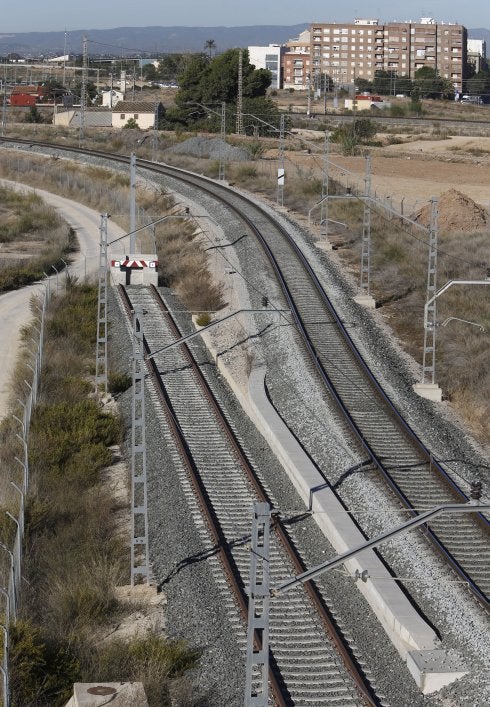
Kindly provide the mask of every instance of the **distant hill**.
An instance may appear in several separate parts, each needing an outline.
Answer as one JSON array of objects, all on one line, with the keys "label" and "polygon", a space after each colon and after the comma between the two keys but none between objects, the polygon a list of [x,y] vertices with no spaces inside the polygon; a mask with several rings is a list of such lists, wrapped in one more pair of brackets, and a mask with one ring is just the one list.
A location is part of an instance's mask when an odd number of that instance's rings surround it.
[{"label": "distant hill", "polygon": [[[102,30],[89,29],[66,32],[66,48],[69,53],[82,54],[82,40],[85,35],[89,40],[88,50],[90,54],[119,54],[118,48],[124,48],[127,54],[147,53],[151,54],[173,52],[196,52],[204,50],[206,40],[214,39],[218,53],[233,47],[244,47],[254,45],[267,45],[271,43],[283,43],[296,36],[310,25],[306,24],[287,26],[280,25],[223,27],[126,27]],[[65,49],[65,32],[31,32],[25,33],[0,34],[0,56],[14,52],[28,58],[44,55],[55,56],[63,54]]]},{"label": "distant hill", "polygon": [[478,39],[485,40],[487,44],[487,54],[490,49],[490,30],[483,28],[472,29],[468,30],[468,37],[472,39]]}]

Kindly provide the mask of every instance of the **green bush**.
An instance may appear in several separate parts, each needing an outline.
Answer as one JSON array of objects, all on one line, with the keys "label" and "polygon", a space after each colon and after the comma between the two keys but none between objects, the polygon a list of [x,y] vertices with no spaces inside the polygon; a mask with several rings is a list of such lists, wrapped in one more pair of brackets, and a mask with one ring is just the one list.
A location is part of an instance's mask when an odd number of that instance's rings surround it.
[{"label": "green bush", "polygon": [[73,683],[80,680],[80,668],[77,660],[66,645],[54,645],[44,640],[40,629],[29,621],[19,620],[10,627],[10,643],[9,662],[11,698],[11,707],[25,707],[29,705],[48,705],[56,707],[66,704],[72,693]]},{"label": "green bush", "polygon": [[132,376],[125,372],[115,371],[109,373],[108,380],[108,387],[109,391],[112,395],[116,395],[124,392],[130,388],[132,384]]},{"label": "green bush", "polygon": [[209,324],[211,320],[209,313],[205,312],[201,312],[196,318],[196,324],[199,326],[203,327],[209,325]]}]

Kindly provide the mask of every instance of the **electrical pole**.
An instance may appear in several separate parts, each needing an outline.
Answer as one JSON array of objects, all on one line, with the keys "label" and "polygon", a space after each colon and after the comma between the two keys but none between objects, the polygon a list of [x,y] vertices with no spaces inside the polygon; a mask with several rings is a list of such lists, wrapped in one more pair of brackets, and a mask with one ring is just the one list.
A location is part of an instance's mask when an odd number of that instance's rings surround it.
[{"label": "electrical pole", "polygon": [[243,51],[241,48],[239,51],[238,64],[238,86],[237,105],[236,128],[236,135],[243,135]]},{"label": "electrical pole", "polygon": [[329,185],[329,132],[325,130],[324,151],[324,162],[322,178],[322,185],[320,217],[320,235],[326,238],[328,237],[328,207]]},{"label": "electrical pole", "polygon": [[244,703],[245,707],[267,707],[268,703],[269,645],[270,561],[270,552],[269,541],[271,510],[267,502],[255,502],[251,536],[250,575],[248,614],[245,699]]},{"label": "electrical pole", "polygon": [[369,154],[366,158],[365,189],[365,196],[363,212],[362,252],[361,255],[361,277],[360,281],[361,295],[370,295],[370,256],[371,234],[371,227],[370,218],[371,210],[369,205],[371,185],[371,158]]},{"label": "electrical pole", "polygon": [[284,198],[285,169],[284,154],[285,122],[285,118],[284,114],[280,114],[279,146],[278,153],[278,168],[277,191],[277,203],[279,206],[283,206]]},{"label": "electrical pole", "polygon": [[136,228],[136,154],[131,153],[130,160],[130,235],[130,246],[129,244],[130,253],[133,254],[136,252],[136,236],[135,232]]},{"label": "electrical pole", "polygon": [[219,157],[219,172],[218,179],[222,182],[225,178],[225,165],[224,152],[226,140],[226,102],[223,101],[221,105],[221,117],[220,134]]},{"label": "electrical pole", "polygon": [[132,417],[132,455],[131,459],[132,491],[131,572],[131,587],[145,579],[147,586],[150,582],[148,535],[146,445],[145,404],[145,374],[143,320],[144,311],[140,308],[136,308],[133,312],[133,376]]},{"label": "electrical pole", "polygon": [[105,393],[107,393],[107,251],[108,247],[107,240],[107,221],[109,217],[107,213],[101,214],[100,235],[99,262],[98,279],[98,306],[97,329],[96,354],[95,379],[95,392],[98,397],[99,394],[99,385],[103,384]]},{"label": "electrical pole", "polygon": [[[429,303],[426,309],[426,325],[424,329],[424,344],[423,357],[422,384],[429,382],[435,385],[435,354],[436,332],[436,300],[433,296],[436,294],[437,271],[437,252],[438,230],[438,201],[434,196],[431,200],[431,209],[429,235],[429,249],[427,283],[426,300]],[[426,379],[430,377],[430,381]]]},{"label": "electrical pole", "polygon": [[87,45],[87,37],[83,36],[83,51],[82,74],[80,105],[80,121],[79,144],[82,145],[84,138],[85,118],[85,114],[87,95],[88,62]]}]

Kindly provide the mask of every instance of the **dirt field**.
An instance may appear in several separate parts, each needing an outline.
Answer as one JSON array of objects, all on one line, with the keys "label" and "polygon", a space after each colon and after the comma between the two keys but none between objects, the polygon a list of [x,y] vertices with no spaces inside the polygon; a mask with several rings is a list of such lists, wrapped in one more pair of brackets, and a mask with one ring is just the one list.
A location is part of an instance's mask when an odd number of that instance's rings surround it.
[{"label": "dirt field", "polygon": [[[380,198],[392,196],[394,208],[399,209],[403,198],[404,213],[412,212],[433,196],[437,197],[451,188],[456,188],[486,209],[490,209],[490,138],[462,137],[452,137],[442,140],[416,140],[402,144],[370,149],[371,159],[371,192]],[[363,189],[366,163],[365,157],[345,157],[334,152],[330,156],[330,177]],[[296,164],[317,171],[320,166],[321,157],[317,154],[306,155],[291,151],[287,157]]]}]

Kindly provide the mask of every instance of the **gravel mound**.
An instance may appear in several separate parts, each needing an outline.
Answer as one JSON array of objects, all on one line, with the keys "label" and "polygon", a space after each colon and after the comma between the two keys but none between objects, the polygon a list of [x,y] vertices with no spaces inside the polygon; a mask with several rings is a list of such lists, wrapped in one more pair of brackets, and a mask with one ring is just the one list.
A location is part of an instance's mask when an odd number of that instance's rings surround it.
[{"label": "gravel mound", "polygon": [[233,146],[218,138],[209,138],[196,136],[188,139],[168,149],[167,152],[200,158],[219,159],[221,149],[224,160],[229,161],[246,161],[251,159],[250,154],[245,150],[241,148]]},{"label": "gravel mound", "polygon": [[[455,189],[450,189],[441,195],[438,202],[438,227],[446,232],[462,232],[471,233],[485,229],[490,221],[488,212],[482,207],[467,196]],[[413,220],[429,228],[430,222],[431,205],[427,204],[413,216]]]}]

